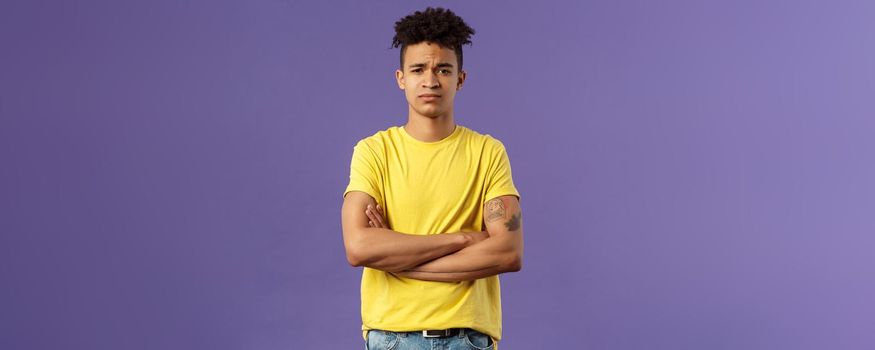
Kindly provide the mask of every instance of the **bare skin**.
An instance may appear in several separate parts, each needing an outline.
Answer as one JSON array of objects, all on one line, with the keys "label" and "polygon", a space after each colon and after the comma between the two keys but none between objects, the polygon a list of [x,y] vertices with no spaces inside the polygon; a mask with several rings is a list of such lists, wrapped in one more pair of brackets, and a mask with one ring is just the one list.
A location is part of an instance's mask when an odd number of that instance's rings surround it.
[{"label": "bare skin", "polygon": [[[522,216],[518,198],[514,196],[500,196],[484,203],[484,221],[488,224],[486,233],[490,236],[481,242],[469,246],[451,254],[429,261],[418,266],[393,273],[399,276],[424,280],[448,282],[469,281],[502,273],[519,271],[522,266],[522,252],[523,248],[522,231]],[[381,208],[372,207],[365,210],[370,226],[376,228],[385,228],[386,219]]]},{"label": "bare skin", "polygon": [[[382,270],[404,277],[424,280],[450,282],[468,281],[507,272],[520,271],[522,264],[522,224],[518,198],[514,196],[502,196],[492,199],[484,205],[484,231],[450,233],[431,235],[412,235],[391,231],[384,211],[372,197],[362,192],[352,191],[345,197],[342,212],[344,242],[349,262],[354,266],[365,266]],[[402,67],[394,72],[399,88],[403,90],[408,104],[408,121],[403,128],[411,137],[424,142],[438,142],[454,132],[456,127],[453,114],[454,98],[466,79],[466,72],[460,69],[455,51],[427,41],[407,46],[404,54]]]},{"label": "bare skin", "polygon": [[[440,47],[437,43],[424,42],[407,46],[404,56],[404,65],[403,70],[396,70],[395,75],[399,88],[403,90],[408,103],[408,121],[404,128],[407,133],[419,140],[426,142],[433,142],[441,140],[451,134],[455,127],[453,109],[456,92],[461,89],[466,78],[466,72],[459,69],[456,54],[452,49]],[[438,96],[429,98],[422,96],[429,94]]]},{"label": "bare skin", "polygon": [[[378,204],[375,206],[369,204],[366,209],[365,212],[368,218],[368,225],[373,228],[391,229],[388,224],[383,211],[382,207]],[[488,238],[489,236],[488,231],[485,230],[481,231],[461,231],[461,233],[470,234],[471,241],[469,245],[478,243]]]},{"label": "bare skin", "polygon": [[373,197],[364,192],[356,191],[350,191],[344,198],[342,209],[342,223],[343,239],[348,261],[353,266],[363,266],[390,272],[401,271],[415,267],[429,261],[455,252],[468,246],[475,244],[488,238],[488,234],[484,232],[459,232],[429,235],[409,234],[394,231],[385,227],[378,228],[369,226],[366,211],[369,205],[374,208],[377,204]]}]

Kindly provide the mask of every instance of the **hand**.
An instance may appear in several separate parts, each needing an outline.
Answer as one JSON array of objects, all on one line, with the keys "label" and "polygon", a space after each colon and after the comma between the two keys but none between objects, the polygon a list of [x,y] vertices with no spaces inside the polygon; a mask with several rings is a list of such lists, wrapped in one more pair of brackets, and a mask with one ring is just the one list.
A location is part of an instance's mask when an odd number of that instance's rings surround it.
[{"label": "hand", "polygon": [[489,236],[488,231],[483,230],[485,231],[477,231],[471,232],[467,231],[463,231],[460,233],[466,235],[471,238],[471,240],[469,244],[468,243],[469,246],[480,242],[488,238],[489,238]]},{"label": "hand", "polygon": [[387,219],[386,221],[384,215],[383,210],[379,204],[375,207],[368,205],[366,209],[366,214],[369,219],[369,226],[376,228],[382,228],[389,229]]},{"label": "hand", "polygon": [[[383,212],[383,208],[379,205],[374,206],[368,205],[365,211],[369,221],[368,223],[370,227],[377,228],[384,228],[389,229],[388,223]],[[468,237],[469,241],[468,246],[478,243],[490,237],[488,231],[463,231],[458,233]]]}]

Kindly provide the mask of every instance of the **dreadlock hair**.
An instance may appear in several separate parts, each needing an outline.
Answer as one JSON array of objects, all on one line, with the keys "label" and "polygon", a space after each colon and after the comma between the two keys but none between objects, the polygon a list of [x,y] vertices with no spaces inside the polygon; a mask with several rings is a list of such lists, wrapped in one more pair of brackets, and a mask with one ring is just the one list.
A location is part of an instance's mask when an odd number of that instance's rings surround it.
[{"label": "dreadlock hair", "polygon": [[428,7],[423,11],[417,11],[410,15],[404,17],[395,23],[394,29],[396,33],[393,39],[392,48],[401,46],[400,57],[400,64],[403,71],[404,56],[407,46],[427,41],[435,43],[444,48],[452,49],[457,57],[459,69],[461,71],[463,59],[462,45],[471,44],[470,37],[476,32],[458,16],[449,9]]}]

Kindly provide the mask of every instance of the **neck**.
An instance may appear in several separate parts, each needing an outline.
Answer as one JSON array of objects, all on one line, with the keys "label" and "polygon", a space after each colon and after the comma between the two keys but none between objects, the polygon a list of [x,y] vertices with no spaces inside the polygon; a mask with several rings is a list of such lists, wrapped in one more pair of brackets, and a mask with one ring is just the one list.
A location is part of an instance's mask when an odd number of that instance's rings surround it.
[{"label": "neck", "polygon": [[411,136],[418,140],[425,142],[437,142],[447,137],[452,134],[456,126],[453,117],[452,113],[445,115],[433,118],[422,116],[415,113],[410,113],[407,122],[404,127],[405,131]]}]

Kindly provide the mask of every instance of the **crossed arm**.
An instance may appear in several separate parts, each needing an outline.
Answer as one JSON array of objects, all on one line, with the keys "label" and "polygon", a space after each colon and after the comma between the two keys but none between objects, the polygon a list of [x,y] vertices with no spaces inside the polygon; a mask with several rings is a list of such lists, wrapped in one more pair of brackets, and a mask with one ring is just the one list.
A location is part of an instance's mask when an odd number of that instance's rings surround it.
[{"label": "crossed arm", "polygon": [[343,207],[343,232],[348,261],[354,266],[365,266],[389,272],[402,277],[434,281],[452,282],[473,280],[507,272],[515,272],[521,270],[523,246],[521,211],[517,197],[510,195],[493,198],[484,204],[484,223],[486,230],[479,232],[465,232],[431,235],[410,235],[392,231],[386,225],[381,211],[377,210],[375,200],[365,193],[353,191],[345,197]]}]

